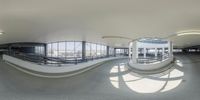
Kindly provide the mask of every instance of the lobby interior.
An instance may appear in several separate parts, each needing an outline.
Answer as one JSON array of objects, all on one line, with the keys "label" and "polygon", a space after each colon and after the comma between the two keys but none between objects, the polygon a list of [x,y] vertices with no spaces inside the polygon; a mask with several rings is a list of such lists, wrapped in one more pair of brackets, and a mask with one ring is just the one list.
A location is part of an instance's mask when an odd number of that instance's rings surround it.
[{"label": "lobby interior", "polygon": [[200,20],[200,1],[196,0],[175,0],[173,1],[159,0],[69,0],[0,0],[0,100],[94,100],[199,100],[200,96],[200,91],[199,87],[200,79]]}]

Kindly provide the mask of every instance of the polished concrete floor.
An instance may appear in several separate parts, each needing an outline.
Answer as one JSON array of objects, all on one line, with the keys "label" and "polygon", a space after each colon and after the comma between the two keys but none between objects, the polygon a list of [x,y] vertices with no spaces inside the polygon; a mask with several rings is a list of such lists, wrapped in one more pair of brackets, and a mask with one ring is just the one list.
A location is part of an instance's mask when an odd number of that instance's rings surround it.
[{"label": "polished concrete floor", "polygon": [[172,69],[161,74],[149,76],[145,75],[136,74],[127,69],[126,63],[127,61],[126,59],[122,60],[117,60],[106,63],[96,68],[76,76],[71,77],[67,78],[54,79],[42,78],[37,77],[26,74],[15,69],[5,63],[1,61],[0,64],[0,100],[199,100],[200,96],[200,55],[176,55],[176,63]]}]

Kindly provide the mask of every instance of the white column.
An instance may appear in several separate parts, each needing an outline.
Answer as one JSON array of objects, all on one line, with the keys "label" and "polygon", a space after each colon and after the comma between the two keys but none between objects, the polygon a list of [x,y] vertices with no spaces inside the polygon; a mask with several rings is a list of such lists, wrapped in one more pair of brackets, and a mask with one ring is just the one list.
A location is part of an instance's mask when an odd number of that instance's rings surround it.
[{"label": "white column", "polygon": [[172,57],[173,55],[173,45],[171,41],[170,42],[170,53]]},{"label": "white column", "polygon": [[136,45],[136,41],[132,42],[132,62],[134,63],[138,62],[136,60],[136,49],[137,49]]},{"label": "white column", "polygon": [[171,41],[168,42],[168,47],[169,57],[172,57],[173,55],[173,45]]},{"label": "white column", "polygon": [[130,42],[129,47],[129,59],[132,59],[132,50],[131,52],[132,48],[132,42]]},{"label": "white column", "polygon": [[146,48],[142,48],[144,49],[144,52],[143,57],[146,58],[146,54],[147,52]]},{"label": "white column", "polygon": [[136,47],[135,45],[136,52],[136,56],[135,54],[137,60],[138,58],[138,48],[137,43],[136,41]]},{"label": "white column", "polygon": [[155,55],[156,59],[158,55],[158,51],[156,47],[155,49]]}]

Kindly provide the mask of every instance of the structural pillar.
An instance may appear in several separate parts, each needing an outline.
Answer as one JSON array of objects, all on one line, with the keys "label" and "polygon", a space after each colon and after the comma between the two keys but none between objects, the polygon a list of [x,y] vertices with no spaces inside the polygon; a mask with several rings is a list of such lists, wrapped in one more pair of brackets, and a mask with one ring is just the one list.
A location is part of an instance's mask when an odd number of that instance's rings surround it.
[{"label": "structural pillar", "polygon": [[173,56],[173,45],[171,41],[170,44],[170,55]]},{"label": "structural pillar", "polygon": [[132,61],[133,63],[137,63],[137,55],[136,52],[137,54],[136,50],[137,52],[136,42],[135,41],[133,42],[132,43]]},{"label": "structural pillar", "polygon": [[129,45],[129,58],[132,59],[132,41]]},{"label": "structural pillar", "polygon": [[158,55],[158,50],[159,49],[155,48],[155,54],[154,52],[156,59]]},{"label": "structural pillar", "polygon": [[146,58],[147,49],[145,47],[144,49],[143,47],[144,51],[143,57]]},{"label": "structural pillar", "polygon": [[169,44],[168,50],[169,56],[170,57],[174,56],[173,55],[173,47],[172,42],[168,42]]},{"label": "structural pillar", "polygon": [[44,56],[47,57],[47,44],[44,44]]},{"label": "structural pillar", "polygon": [[110,47],[109,46],[105,47],[108,49],[106,49],[107,51],[106,56],[109,57],[109,51]]},{"label": "structural pillar", "polygon": [[85,61],[86,59],[86,41],[82,41],[82,60]]}]

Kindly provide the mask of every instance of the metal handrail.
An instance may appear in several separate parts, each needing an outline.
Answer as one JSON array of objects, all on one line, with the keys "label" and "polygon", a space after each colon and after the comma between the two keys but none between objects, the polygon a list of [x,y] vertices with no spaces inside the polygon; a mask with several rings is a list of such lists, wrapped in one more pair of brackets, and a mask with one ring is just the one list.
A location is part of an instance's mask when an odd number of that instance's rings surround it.
[{"label": "metal handrail", "polygon": [[145,64],[154,63],[160,61],[162,61],[168,58],[168,56],[163,56],[165,57],[151,57],[145,58],[141,57],[136,59],[137,63],[147,63]]},{"label": "metal handrail", "polygon": [[14,57],[27,61],[29,61],[40,65],[44,64],[45,65],[54,65],[61,66],[63,64],[76,64],[84,62],[87,62],[89,60],[93,60],[98,59],[105,58],[107,57],[87,57],[84,59],[83,59],[79,57],[73,57],[69,59],[54,57],[48,57],[43,55],[29,54],[19,52],[15,52],[11,51],[13,52],[4,53],[4,54]]}]

